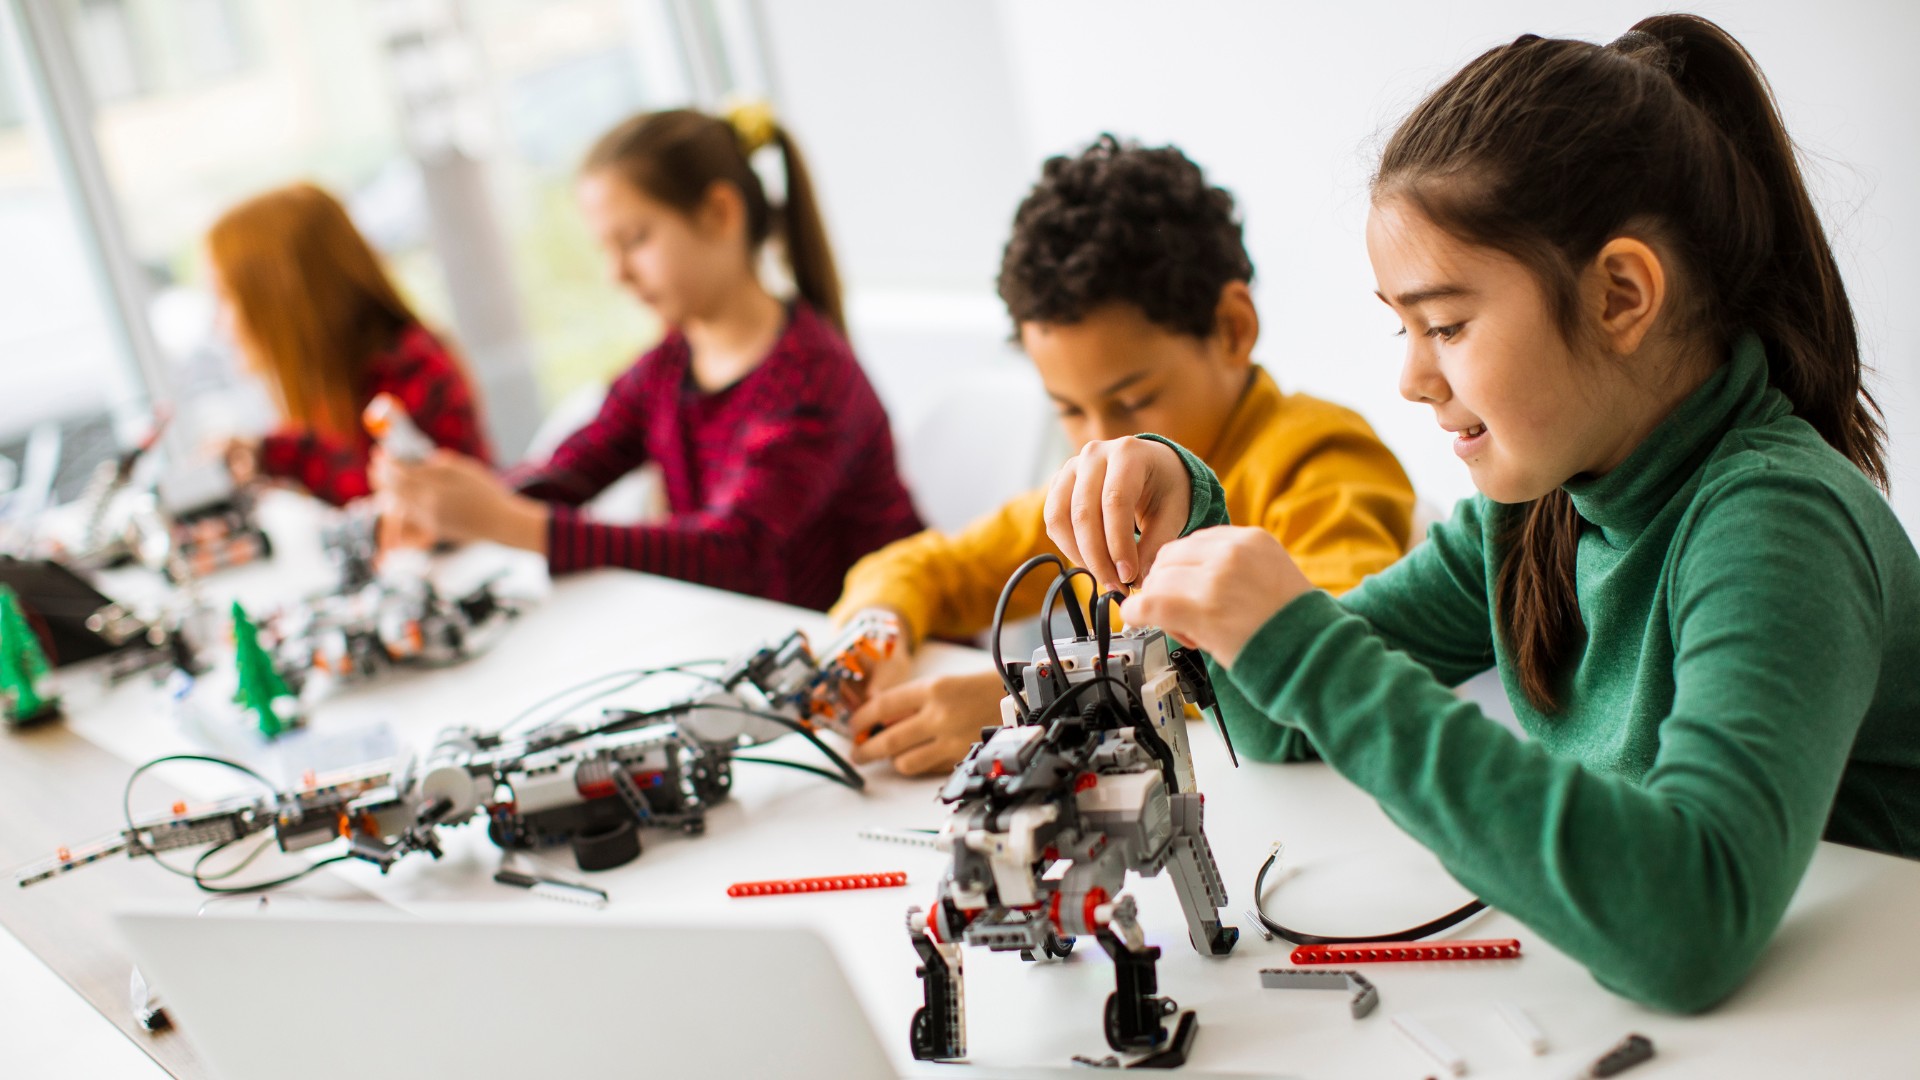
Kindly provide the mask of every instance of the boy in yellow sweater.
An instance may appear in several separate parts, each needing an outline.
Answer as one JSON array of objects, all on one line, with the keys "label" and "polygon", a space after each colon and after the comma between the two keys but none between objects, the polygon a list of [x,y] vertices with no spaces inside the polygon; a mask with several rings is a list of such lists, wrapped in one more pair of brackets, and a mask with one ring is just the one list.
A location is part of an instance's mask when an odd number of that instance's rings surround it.
[{"label": "boy in yellow sweater", "polygon": [[[1104,135],[1080,156],[1052,158],[1017,213],[998,283],[1021,344],[1035,364],[1072,444],[1153,432],[1195,449],[1221,479],[1232,521],[1263,526],[1281,540],[1314,584],[1337,594],[1398,559],[1407,546],[1414,495],[1398,462],[1358,414],[1302,394],[1287,394],[1251,359],[1260,325],[1249,287],[1253,272],[1230,192],[1208,185],[1202,171],[1175,147],[1145,149]],[[988,628],[1002,585],[1022,561],[1058,549],[1046,536],[1042,489],[1020,496],[953,536],[929,530],[882,548],[853,566],[833,617],[843,622],[874,608],[897,615],[912,646],[930,637],[965,638]],[[983,727],[999,723],[1000,678],[993,672],[904,681],[911,661],[903,654],[874,675],[879,692],[852,719],[856,762],[887,758],[908,775],[944,772],[965,756]],[[1009,605],[1009,619],[1038,615],[1048,581],[1034,574]]]}]

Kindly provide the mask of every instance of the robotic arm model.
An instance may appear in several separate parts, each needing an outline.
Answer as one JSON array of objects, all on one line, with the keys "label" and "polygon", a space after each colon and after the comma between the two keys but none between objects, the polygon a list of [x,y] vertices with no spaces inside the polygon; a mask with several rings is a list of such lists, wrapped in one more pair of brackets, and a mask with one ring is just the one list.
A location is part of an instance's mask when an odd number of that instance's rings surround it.
[{"label": "robotic arm model", "polygon": [[[348,857],[376,864],[383,872],[412,852],[442,853],[437,830],[485,818],[490,839],[505,850],[528,850],[570,846],[582,870],[621,866],[640,854],[639,827],[674,828],[693,835],[703,832],[705,812],[728,796],[735,751],[792,732],[801,733],[843,768],[846,783],[857,787],[860,777],[813,734],[819,726],[841,723],[862,696],[870,666],[896,648],[899,628],[889,620],[856,622],[823,653],[816,655],[800,632],[739,658],[712,676],[698,675],[708,688],[668,706],[643,712],[610,711],[595,725],[557,721],[515,736],[456,727],[443,730],[425,756],[396,769],[382,766],[308,781],[302,786],[127,823],[117,834],[70,849],[15,873],[18,886],[34,885],[116,854],[138,857],[187,848],[227,845],[266,832],[283,852],[297,852],[343,838]],[[191,875],[202,888],[212,888],[196,863]],[[248,891],[256,886],[221,886],[216,891]]]}]

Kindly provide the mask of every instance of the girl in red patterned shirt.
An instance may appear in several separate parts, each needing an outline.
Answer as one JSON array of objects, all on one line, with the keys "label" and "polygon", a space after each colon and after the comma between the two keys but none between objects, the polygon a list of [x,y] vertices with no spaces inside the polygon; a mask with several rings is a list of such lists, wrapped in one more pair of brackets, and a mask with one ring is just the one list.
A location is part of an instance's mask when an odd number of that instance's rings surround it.
[{"label": "girl in red patterned shirt", "polygon": [[[740,110],[727,121],[686,109],[637,116],[607,133],[588,154],[577,186],[581,207],[616,282],[668,324],[667,338],[615,381],[597,417],[542,463],[504,481],[472,459],[444,451],[418,466],[380,460],[375,482],[391,492],[396,513],[443,540],[486,539],[544,553],[554,573],[605,565],[637,569],[821,609],[835,601],[845,573],[861,555],[919,530],[919,520],[897,472],[887,416],[845,339],[839,285],[807,172],[790,138],[763,110]],[[661,464],[670,514],[664,522],[635,525],[596,523],[577,508],[619,478],[649,460]],[[764,287],[755,268],[762,246],[778,231],[800,297],[785,304]],[[785,168],[786,206],[773,206],[748,158],[769,144],[778,146]]]},{"label": "girl in red patterned shirt", "polygon": [[234,439],[225,448],[229,466],[242,483],[261,476],[294,482],[324,501],[338,506],[369,493],[368,458],[371,443],[361,423],[362,410],[380,392],[396,396],[422,431],[438,445],[484,461],[490,456],[475,401],[458,359],[424,327],[395,290],[374,253],[337,200],[315,185],[300,183],[263,193],[227,211],[208,233],[207,254],[224,321],[249,367],[266,380],[281,411],[281,427],[260,440]]}]

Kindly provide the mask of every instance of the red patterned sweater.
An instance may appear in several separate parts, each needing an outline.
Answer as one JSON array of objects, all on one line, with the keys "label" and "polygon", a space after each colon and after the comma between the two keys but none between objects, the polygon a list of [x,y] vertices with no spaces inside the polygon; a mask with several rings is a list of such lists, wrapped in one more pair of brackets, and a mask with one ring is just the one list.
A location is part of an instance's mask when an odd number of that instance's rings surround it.
[{"label": "red patterned sweater", "polygon": [[[480,425],[478,410],[462,369],[438,339],[422,326],[413,323],[402,331],[392,347],[371,359],[357,405],[361,409],[382,391],[398,398],[415,424],[437,445],[488,462],[492,458]],[[316,497],[337,506],[370,493],[367,469],[372,442],[361,429],[351,439],[314,431],[283,430],[262,439],[259,468],[264,475],[296,482]]]},{"label": "red patterned sweater", "polygon": [[[640,570],[823,610],[838,597],[846,571],[864,554],[920,530],[921,523],[898,474],[888,417],[844,338],[804,303],[794,303],[782,334],[766,358],[739,381],[714,393],[701,392],[690,380],[690,348],[676,331],[615,381],[595,420],[566,440],[545,464],[515,477],[522,492],[553,504],[548,535],[549,564],[554,574],[606,565]],[[576,508],[646,461],[657,461],[663,471],[670,518],[656,524],[618,525],[594,522]]]}]

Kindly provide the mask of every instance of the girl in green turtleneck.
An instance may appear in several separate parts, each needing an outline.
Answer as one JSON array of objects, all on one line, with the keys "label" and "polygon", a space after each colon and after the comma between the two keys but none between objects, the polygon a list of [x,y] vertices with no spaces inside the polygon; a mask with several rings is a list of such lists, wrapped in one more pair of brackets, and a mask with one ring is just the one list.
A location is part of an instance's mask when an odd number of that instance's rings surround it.
[{"label": "girl in green turtleneck", "polygon": [[[1920,558],[1875,485],[1886,481],[1882,424],[1864,388],[1852,310],[1768,89],[1746,50],[1712,22],[1677,15],[1649,18],[1609,46],[1526,36],[1482,55],[1422,103],[1391,138],[1375,180],[1367,241],[1381,297],[1406,326],[1402,395],[1433,408],[1480,491],[1408,556],[1337,601],[1313,588],[1269,533],[1227,526],[1217,481],[1192,454],[1152,436],[1089,445],[1055,480],[1046,511],[1052,537],[1105,582],[1141,585],[1122,612],[1210,652],[1235,741],[1269,760],[1315,754],[1368,792],[1464,884],[1581,962],[1614,991],[1664,1009],[1703,1010],[1731,993],[1767,943],[1821,838],[1920,858]],[[1528,738],[1521,741],[1447,688],[1497,667]]]}]

